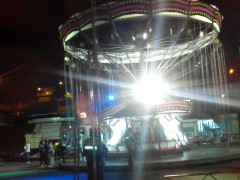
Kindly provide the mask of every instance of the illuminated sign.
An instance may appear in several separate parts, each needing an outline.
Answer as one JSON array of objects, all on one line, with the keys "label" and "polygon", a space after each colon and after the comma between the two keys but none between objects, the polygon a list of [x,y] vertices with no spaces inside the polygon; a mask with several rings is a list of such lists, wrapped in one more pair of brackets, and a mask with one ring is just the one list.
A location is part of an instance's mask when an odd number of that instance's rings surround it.
[{"label": "illuminated sign", "polygon": [[180,101],[180,100],[178,101],[163,101],[163,102],[158,104],[157,106],[156,104],[156,109],[158,113],[170,113],[175,112],[182,113],[186,112],[190,113],[191,112],[192,102],[189,101],[191,100],[184,100]]}]

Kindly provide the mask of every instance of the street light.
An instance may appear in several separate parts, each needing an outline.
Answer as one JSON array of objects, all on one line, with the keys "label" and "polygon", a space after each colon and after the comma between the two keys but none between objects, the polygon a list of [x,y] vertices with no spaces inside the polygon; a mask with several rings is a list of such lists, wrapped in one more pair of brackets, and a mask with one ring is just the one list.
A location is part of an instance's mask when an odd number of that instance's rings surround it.
[{"label": "street light", "polygon": [[234,73],[234,69],[231,68],[229,71],[229,74],[233,74]]}]

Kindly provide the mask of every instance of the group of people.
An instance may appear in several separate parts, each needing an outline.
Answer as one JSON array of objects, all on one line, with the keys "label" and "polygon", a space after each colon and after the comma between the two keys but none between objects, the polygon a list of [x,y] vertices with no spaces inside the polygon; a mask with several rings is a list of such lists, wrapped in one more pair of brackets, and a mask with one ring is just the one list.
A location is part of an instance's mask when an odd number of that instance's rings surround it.
[{"label": "group of people", "polygon": [[[66,158],[67,152],[69,152],[71,145],[71,140],[68,139],[70,139],[66,134],[68,133],[64,134],[58,146],[59,150],[60,149],[62,161],[64,163],[66,163]],[[76,143],[76,144],[79,149],[78,148],[79,152],[79,160],[82,161],[86,161],[86,158],[82,155],[83,151],[83,147],[84,135],[83,135],[81,130],[79,130],[78,138],[77,136],[76,138],[78,139],[78,143]]]},{"label": "group of people", "polygon": [[42,167],[53,167],[54,165],[54,157],[55,151],[53,147],[52,142],[49,142],[48,139],[44,139],[46,140],[41,140],[39,144],[40,161],[41,168]]},{"label": "group of people", "polygon": [[[87,161],[88,171],[88,179],[91,180],[94,178],[94,159],[96,160],[96,175],[97,179],[103,179],[103,174],[104,160],[107,154],[108,154],[108,150],[106,146],[102,141],[101,135],[95,131],[95,145],[93,145],[93,132],[91,128],[90,130],[90,137],[84,140],[82,132],[79,133],[78,141],[79,151],[79,155],[80,161]],[[55,151],[51,142],[46,139],[40,141],[39,145],[40,161],[40,165],[43,167],[53,167],[54,165],[54,159]],[[132,165],[133,161],[132,157],[134,156],[134,141],[132,129],[129,129],[125,135],[125,140],[126,146],[129,152],[129,158],[128,160],[130,165]],[[65,162],[67,148],[68,144],[67,137],[68,136],[64,135],[60,144],[62,159],[63,157],[63,162]],[[25,149],[27,153],[28,161],[29,163],[30,145],[31,144],[26,143]],[[93,156],[93,152],[95,148],[95,155],[95,159]]]}]

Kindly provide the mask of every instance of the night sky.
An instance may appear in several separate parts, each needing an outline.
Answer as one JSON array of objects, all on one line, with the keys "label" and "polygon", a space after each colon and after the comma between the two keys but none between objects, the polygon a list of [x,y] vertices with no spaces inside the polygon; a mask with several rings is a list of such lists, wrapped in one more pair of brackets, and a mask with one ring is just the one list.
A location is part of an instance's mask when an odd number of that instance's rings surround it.
[{"label": "night sky", "polygon": [[[0,104],[16,104],[20,102],[24,103],[32,100],[36,92],[36,87],[52,87],[57,86],[58,81],[63,79],[61,73],[63,70],[63,60],[64,52],[59,37],[58,27],[62,24],[74,13],[80,11],[90,8],[90,0],[0,0],[0,30],[1,34],[0,47]],[[205,0],[205,2],[210,2],[218,6],[224,17],[223,26],[222,30],[220,34],[220,39],[224,45],[228,65],[235,64],[239,64],[240,59],[238,52],[238,38],[240,35],[240,0],[213,0],[209,1]],[[97,0],[97,4],[101,4],[105,0]]]}]

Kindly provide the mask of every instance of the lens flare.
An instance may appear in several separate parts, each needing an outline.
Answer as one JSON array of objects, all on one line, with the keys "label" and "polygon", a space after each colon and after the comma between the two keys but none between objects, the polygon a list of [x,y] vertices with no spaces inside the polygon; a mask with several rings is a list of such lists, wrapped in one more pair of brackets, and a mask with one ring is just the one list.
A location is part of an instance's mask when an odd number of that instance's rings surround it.
[{"label": "lens flare", "polygon": [[133,87],[133,93],[137,99],[149,105],[152,105],[157,103],[164,99],[170,92],[170,90],[169,85],[162,81],[161,78],[155,75],[151,75],[144,77],[141,81],[137,82]]}]

